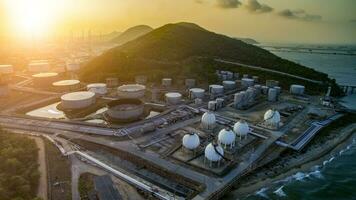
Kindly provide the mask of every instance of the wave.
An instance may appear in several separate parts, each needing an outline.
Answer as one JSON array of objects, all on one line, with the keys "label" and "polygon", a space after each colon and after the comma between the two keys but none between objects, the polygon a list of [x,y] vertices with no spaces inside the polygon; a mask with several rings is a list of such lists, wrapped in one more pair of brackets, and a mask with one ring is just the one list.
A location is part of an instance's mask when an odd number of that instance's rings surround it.
[{"label": "wave", "polygon": [[269,189],[267,188],[262,188],[256,192],[255,195],[258,196],[269,199],[268,194],[267,196],[266,191]]},{"label": "wave", "polygon": [[273,193],[280,197],[286,197],[287,195],[283,190],[284,186],[279,187],[277,190],[276,189]]}]

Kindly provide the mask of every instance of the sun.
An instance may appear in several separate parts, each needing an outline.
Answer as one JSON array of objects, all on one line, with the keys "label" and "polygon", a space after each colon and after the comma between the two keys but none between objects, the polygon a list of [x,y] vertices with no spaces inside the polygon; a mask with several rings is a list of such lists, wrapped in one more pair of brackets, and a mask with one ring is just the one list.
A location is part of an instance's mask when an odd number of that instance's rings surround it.
[{"label": "sun", "polygon": [[42,36],[49,32],[54,21],[54,9],[55,2],[48,0],[6,0],[6,4],[7,10],[10,16],[11,23],[18,35],[19,34],[24,33],[33,36]]}]

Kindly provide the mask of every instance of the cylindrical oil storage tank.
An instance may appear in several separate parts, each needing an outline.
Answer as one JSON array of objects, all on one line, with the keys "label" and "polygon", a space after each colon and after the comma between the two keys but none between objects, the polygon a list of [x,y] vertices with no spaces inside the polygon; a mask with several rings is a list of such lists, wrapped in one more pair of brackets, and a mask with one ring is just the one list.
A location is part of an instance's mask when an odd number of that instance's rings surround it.
[{"label": "cylindrical oil storage tank", "polygon": [[222,95],[224,92],[224,87],[221,85],[209,85],[209,93],[215,95]]},{"label": "cylindrical oil storage tank", "polygon": [[249,78],[249,75],[247,74],[243,74],[243,78]]},{"label": "cylindrical oil storage tank", "polygon": [[66,70],[72,72],[80,70],[80,66],[79,62],[75,61],[67,61],[66,64]]},{"label": "cylindrical oil storage tank", "polygon": [[228,81],[223,81],[223,83],[224,89],[228,90],[232,90],[236,88],[236,84],[235,81],[231,81],[227,80]]},{"label": "cylindrical oil storage tank", "polygon": [[166,87],[170,87],[172,84],[172,79],[170,78],[163,78],[162,81],[162,86]]},{"label": "cylindrical oil storage tank", "polygon": [[52,85],[56,91],[61,92],[66,92],[75,91],[79,89],[80,89],[80,81],[78,80],[62,80],[60,81],[54,82]]},{"label": "cylindrical oil storage tank", "polygon": [[147,82],[147,76],[141,75],[137,76],[135,78],[136,85],[137,84],[145,85]]},{"label": "cylindrical oil storage tank", "polygon": [[254,85],[255,90],[256,94],[257,97],[261,95],[262,86],[257,84],[258,85]]},{"label": "cylindrical oil storage tank", "polygon": [[256,84],[259,80],[259,77],[257,76],[252,76],[252,78]]},{"label": "cylindrical oil storage tank", "polygon": [[279,81],[271,80],[266,80],[266,86],[270,88],[272,88],[279,85]]},{"label": "cylindrical oil storage tank", "polygon": [[144,104],[141,100],[133,98],[122,98],[124,99],[114,100],[107,104],[108,109],[106,113],[110,119],[120,121],[126,122],[138,120],[143,114],[144,112]]},{"label": "cylindrical oil storage tank", "polygon": [[194,79],[185,79],[185,85],[187,88],[191,88],[195,87],[196,83],[196,80]]},{"label": "cylindrical oil storage tank", "polygon": [[268,101],[273,102],[277,101],[277,95],[278,97],[277,90],[274,88],[269,88],[268,93]]},{"label": "cylindrical oil storage tank", "polygon": [[254,90],[252,88],[248,88],[246,91],[247,101],[248,104],[252,103],[254,100]]},{"label": "cylindrical oil storage tank", "polygon": [[290,93],[296,95],[303,95],[304,93],[305,87],[301,85],[298,85],[294,84],[290,86]]},{"label": "cylindrical oil storage tank", "polygon": [[227,77],[227,74],[221,74],[221,80],[225,81],[225,80],[229,79]]},{"label": "cylindrical oil storage tank", "polygon": [[225,74],[227,75],[227,80],[233,80],[234,76],[234,73],[229,71]]},{"label": "cylindrical oil storage tank", "polygon": [[195,105],[201,105],[203,103],[202,99],[198,98],[195,98],[194,101]]},{"label": "cylindrical oil storage tank", "polygon": [[124,98],[140,98],[144,97],[146,89],[147,88],[143,85],[135,84],[129,84],[127,85],[123,85],[117,88],[118,96]]},{"label": "cylindrical oil storage tank", "polygon": [[9,93],[9,88],[7,84],[1,84],[0,82],[0,97],[3,97],[8,95]]},{"label": "cylindrical oil storage tank", "polygon": [[234,76],[233,74],[234,79],[238,79],[239,77],[239,73],[234,73]]},{"label": "cylindrical oil storage tank", "polygon": [[212,111],[216,111],[217,109],[217,102],[215,101],[209,101],[208,104],[208,110]]},{"label": "cylindrical oil storage tank", "polygon": [[268,93],[268,89],[270,89],[266,86],[262,86],[261,89],[262,94],[267,95]]},{"label": "cylindrical oil storage tank", "polygon": [[282,87],[276,86],[273,88],[277,90],[277,95],[280,95],[282,91],[281,88]]},{"label": "cylindrical oil storage tank", "polygon": [[254,85],[254,80],[249,78],[242,78],[241,80],[241,84],[243,88],[247,88]]},{"label": "cylindrical oil storage tank", "polygon": [[243,102],[242,102],[244,98],[244,93],[235,93],[234,96],[234,107],[238,109],[242,108],[243,104]]},{"label": "cylindrical oil storage tank", "polygon": [[82,91],[78,92],[75,92],[66,94],[61,96],[61,104],[62,108],[67,109],[81,109],[86,108],[95,103],[95,93],[88,91]]},{"label": "cylindrical oil storage tank", "polygon": [[108,77],[110,78],[106,78],[106,84],[108,88],[113,88],[118,86],[118,78],[112,77]]},{"label": "cylindrical oil storage tank", "polygon": [[91,83],[93,84],[88,84],[87,86],[87,90],[93,92],[98,96],[102,96],[106,94],[107,94],[107,87],[105,83]]},{"label": "cylindrical oil storage tank", "polygon": [[52,86],[52,83],[57,81],[58,79],[58,73],[52,72],[48,72],[50,73],[40,73],[32,75],[32,79],[33,79],[34,86],[43,88],[47,88]]},{"label": "cylindrical oil storage tank", "polygon": [[218,109],[224,107],[224,101],[226,101],[222,98],[217,98],[216,101],[217,107]]},{"label": "cylindrical oil storage tank", "polygon": [[180,93],[174,92],[170,92],[168,93],[167,94],[166,92],[165,97],[167,104],[171,105],[175,105],[180,103],[182,98],[182,95]]},{"label": "cylindrical oil storage tank", "polygon": [[189,90],[189,98],[192,99],[198,98],[203,99],[205,95],[205,90],[201,88],[192,88],[190,89]]},{"label": "cylindrical oil storage tank", "polygon": [[28,66],[28,71],[32,73],[37,73],[46,72],[50,71],[50,64],[48,62],[42,61],[44,62],[31,62]]},{"label": "cylindrical oil storage tank", "polygon": [[247,91],[241,91],[240,93],[243,98],[241,102],[241,105],[242,107],[247,105],[248,103],[248,96],[246,92]]},{"label": "cylindrical oil storage tank", "polygon": [[12,74],[14,71],[13,66],[11,65],[0,65],[0,75]]}]

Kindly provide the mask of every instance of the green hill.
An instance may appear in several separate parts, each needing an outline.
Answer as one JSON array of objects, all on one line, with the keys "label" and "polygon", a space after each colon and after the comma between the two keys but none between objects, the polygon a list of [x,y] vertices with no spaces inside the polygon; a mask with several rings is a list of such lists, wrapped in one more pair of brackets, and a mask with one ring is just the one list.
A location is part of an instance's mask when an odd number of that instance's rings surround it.
[{"label": "green hill", "polygon": [[112,42],[120,45],[135,39],[153,30],[154,29],[149,26],[145,25],[137,25],[139,26],[135,26],[128,29],[119,35],[112,39]]},{"label": "green hill", "polygon": [[217,66],[224,66],[220,63],[214,63],[214,59],[218,58],[229,61],[236,61],[245,64],[254,65],[300,76],[333,84],[335,83],[328,78],[327,74],[322,73],[281,58],[261,48],[248,44],[237,39],[209,31],[195,24],[189,23],[178,23],[176,24],[168,24],[154,30],[136,39],[117,47],[98,57],[91,62],[82,70],[81,77],[87,80],[100,77],[98,74],[105,74],[109,73],[116,74],[125,74],[125,79],[139,73],[151,74],[159,78],[160,74],[178,72],[180,71],[180,75],[184,76],[183,72],[187,72],[189,76],[200,76],[203,74],[213,77],[210,73],[214,71]]}]

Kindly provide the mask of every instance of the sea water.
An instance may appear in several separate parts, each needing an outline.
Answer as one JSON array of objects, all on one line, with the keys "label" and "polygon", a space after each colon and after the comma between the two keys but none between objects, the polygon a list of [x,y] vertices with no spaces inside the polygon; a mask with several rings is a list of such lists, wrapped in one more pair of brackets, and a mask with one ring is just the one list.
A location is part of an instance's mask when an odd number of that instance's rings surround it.
[{"label": "sea water", "polygon": [[[346,200],[356,199],[356,138],[354,138],[352,143],[335,155],[331,155],[331,158],[318,165],[311,168],[309,172],[299,172],[283,180],[276,181],[275,183],[256,192],[242,199],[250,200],[261,199],[298,199],[323,200],[327,199]],[[335,78],[338,83],[344,85],[356,85],[356,56],[346,55],[338,55],[332,54],[333,48],[326,47],[326,52],[331,54],[306,53],[290,52],[271,52],[281,57],[328,74],[330,78]],[[356,109],[356,94],[343,98],[345,107]],[[356,49],[354,46],[350,46],[351,52]],[[241,197],[233,197],[236,199],[241,199]]]}]

